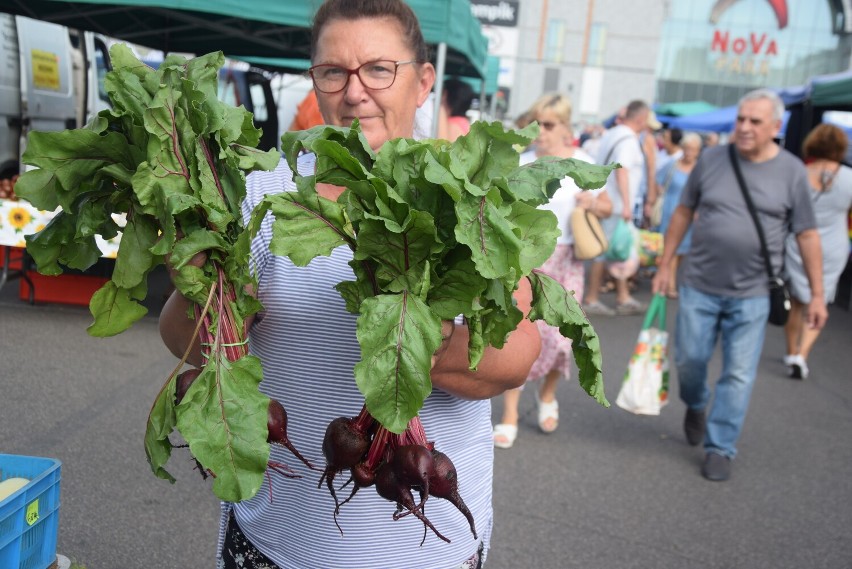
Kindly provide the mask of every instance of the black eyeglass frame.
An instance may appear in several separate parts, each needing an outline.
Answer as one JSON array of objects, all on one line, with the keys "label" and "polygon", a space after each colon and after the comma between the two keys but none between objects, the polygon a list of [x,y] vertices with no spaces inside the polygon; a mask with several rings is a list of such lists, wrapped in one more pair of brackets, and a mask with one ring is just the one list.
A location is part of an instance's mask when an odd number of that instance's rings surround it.
[{"label": "black eyeglass frame", "polygon": [[[350,80],[352,75],[357,75],[363,86],[372,91],[388,89],[393,86],[398,73],[398,69],[400,65],[423,63],[419,60],[411,60],[397,61],[380,59],[366,62],[355,68],[346,68],[340,65],[332,64],[320,64],[312,66],[308,69],[308,73],[311,77],[314,88],[323,93],[328,94],[338,93],[346,89]],[[379,62],[394,63],[394,74],[390,84],[385,87],[374,88],[367,85],[360,73],[361,69],[368,65],[374,64]],[[314,71],[320,68],[336,68],[346,72],[347,76],[345,81],[340,89],[330,91],[324,90],[318,86]]]}]

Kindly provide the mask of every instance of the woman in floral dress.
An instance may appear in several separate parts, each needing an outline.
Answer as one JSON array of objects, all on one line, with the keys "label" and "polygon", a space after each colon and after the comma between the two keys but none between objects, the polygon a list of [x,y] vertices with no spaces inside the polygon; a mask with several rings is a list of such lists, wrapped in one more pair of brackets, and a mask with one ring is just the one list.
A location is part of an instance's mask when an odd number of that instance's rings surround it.
[{"label": "woman in floral dress", "polygon": [[[570,178],[566,178],[549,202],[541,207],[548,209],[556,215],[561,233],[554,252],[540,269],[558,281],[582,303],[584,287],[584,263],[574,258],[570,218],[572,210],[576,207],[588,209],[599,217],[609,217],[612,205],[605,191],[582,191]],[[559,377],[570,378],[571,341],[561,335],[558,330],[541,321],[536,321],[541,337],[541,351],[526,380],[529,381],[544,378],[536,395],[538,427],[546,434],[556,430],[559,418],[556,391]],[[579,159],[588,162],[594,162],[590,156],[575,146],[571,125],[571,101],[560,93],[541,96],[527,113],[537,121],[540,128],[539,135],[534,144],[534,149],[523,154],[520,163],[527,163],[544,156]],[[499,448],[510,448],[516,439],[518,430],[518,408],[522,387],[504,392],[504,405],[502,419],[494,428],[494,444]]]}]

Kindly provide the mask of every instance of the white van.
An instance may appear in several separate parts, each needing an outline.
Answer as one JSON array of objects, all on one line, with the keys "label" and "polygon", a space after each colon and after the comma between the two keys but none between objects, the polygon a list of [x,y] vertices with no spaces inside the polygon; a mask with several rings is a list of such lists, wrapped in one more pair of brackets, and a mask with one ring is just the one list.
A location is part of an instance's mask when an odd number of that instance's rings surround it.
[{"label": "white van", "polygon": [[108,69],[109,56],[105,39],[88,32],[80,32],[55,24],[19,16],[0,14],[0,179],[7,179],[20,172],[20,158],[25,146],[27,134],[30,130],[55,131],[84,126],[88,119],[110,105],[103,87],[103,78]]}]

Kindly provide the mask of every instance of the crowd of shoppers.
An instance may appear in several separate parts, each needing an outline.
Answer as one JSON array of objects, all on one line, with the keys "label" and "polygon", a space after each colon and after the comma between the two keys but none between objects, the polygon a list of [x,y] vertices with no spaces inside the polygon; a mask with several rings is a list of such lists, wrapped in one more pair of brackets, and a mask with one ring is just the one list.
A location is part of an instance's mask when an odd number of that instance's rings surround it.
[{"label": "crowd of shoppers", "polygon": [[[827,305],[833,301],[838,280],[849,258],[848,218],[852,204],[852,169],[842,163],[847,149],[847,136],[838,126],[820,125],[807,137],[802,151],[805,163],[777,144],[784,104],[772,90],[758,89],[745,95],[739,103],[735,127],[721,146],[718,134],[686,132],[661,126],[646,102],[633,100],[616,114],[611,128],[591,127],[582,133],[582,148],[592,152],[597,163],[621,163],[607,182],[605,192],[611,203],[611,215],[603,222],[610,234],[618,219],[663,235],[665,247],[652,273],[651,292],[679,301],[672,347],[680,397],[686,406],[683,434],[690,445],[702,445],[706,456],[700,473],[709,480],[722,481],[730,478],[763,345],[769,307],[767,274],[756,229],[737,181],[732,160],[737,160],[767,239],[774,274],[784,274],[791,292],[792,306],[785,330],[787,348],[784,362],[791,378],[808,378],[808,355],[827,317]],[[588,283],[573,287],[586,313],[593,317],[638,314],[646,308],[632,297],[630,279],[616,272],[612,263],[601,257],[587,263]],[[569,371],[550,367],[553,355],[544,350],[528,379],[545,378],[535,396],[538,428],[550,433],[559,417],[550,403],[558,377],[569,378]],[[502,418],[495,427],[495,445],[504,449],[513,443],[517,435],[519,388],[505,394]],[[708,381],[708,364],[718,342],[722,348],[723,368],[716,382]],[[601,302],[610,273],[614,273],[615,307]],[[526,120],[543,120],[534,107],[524,115]],[[656,140],[656,146],[648,148],[646,140]]]}]

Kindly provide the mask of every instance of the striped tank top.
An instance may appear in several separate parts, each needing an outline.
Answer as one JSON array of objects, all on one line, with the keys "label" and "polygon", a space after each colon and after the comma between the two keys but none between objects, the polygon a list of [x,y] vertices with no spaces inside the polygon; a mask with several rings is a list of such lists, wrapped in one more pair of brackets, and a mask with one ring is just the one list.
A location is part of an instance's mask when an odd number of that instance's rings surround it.
[{"label": "striped tank top", "polygon": [[[360,410],[364,400],[356,386],[352,370],[360,356],[356,338],[356,316],[345,311],[344,302],[333,286],[342,281],[355,279],[349,264],[353,254],[347,247],[336,248],[330,256],[316,258],[306,267],[296,267],[286,258],[269,253],[273,219],[268,215],[252,245],[252,262],[258,273],[258,296],[264,307],[250,331],[249,350],[261,359],[264,376],[260,390],[283,404],[288,413],[288,436],[297,449],[317,466],[324,466],[321,444],[327,425],[338,416],[354,417]],[[426,502],[426,517],[453,543],[447,544],[428,531],[423,546],[424,525],[412,515],[392,520],[396,505],[379,497],[373,488],[361,489],[354,499],[341,508],[338,519],[342,532],[336,527],[333,516],[334,501],[325,487],[317,488],[320,473],[308,469],[287,451],[274,445],[270,459],[285,463],[304,478],[292,480],[271,472],[254,498],[237,504],[224,504],[219,545],[231,507],[242,530],[254,545],[282,569],[330,568],[341,569],[447,569],[459,567],[476,553],[480,543],[472,537],[466,518],[447,501],[433,497]],[[471,511],[486,553],[491,533],[493,454],[490,401],[469,401],[434,388],[419,414],[429,439],[453,461],[458,472],[459,492]],[[265,194],[296,190],[291,171],[283,158],[275,171],[252,173],[248,178],[243,213],[245,219]],[[304,176],[314,173],[314,155],[302,155],[297,168]],[[343,472],[335,482],[338,488],[349,476]],[[351,485],[338,492],[341,499],[348,496]]]}]

